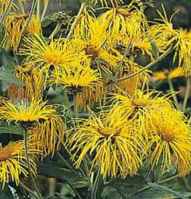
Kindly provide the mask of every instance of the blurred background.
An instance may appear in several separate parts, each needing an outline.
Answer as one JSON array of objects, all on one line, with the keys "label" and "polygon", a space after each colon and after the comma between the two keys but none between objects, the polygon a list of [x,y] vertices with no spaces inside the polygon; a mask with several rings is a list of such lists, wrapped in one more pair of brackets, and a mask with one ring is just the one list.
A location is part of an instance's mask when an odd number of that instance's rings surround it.
[{"label": "blurred background", "polygon": [[[175,16],[173,20],[175,26],[180,27],[186,28],[191,27],[191,0],[153,0],[154,8],[148,8],[147,11],[148,17],[152,19],[156,17],[157,17],[156,10],[161,8],[161,4],[163,4],[166,10],[168,15],[170,15],[176,11],[178,10],[179,11]],[[48,14],[49,14],[55,11],[63,11],[76,13],[78,11],[80,4],[83,0],[54,0],[49,2],[49,10]],[[30,7],[30,4],[31,0],[28,0]],[[142,0],[146,2],[148,1],[144,0]],[[128,0],[125,1],[128,2]]]},{"label": "blurred background", "polygon": [[[154,8],[148,8],[147,10],[147,14],[150,19],[157,17],[156,10],[161,8],[161,4],[163,4],[166,10],[168,15],[170,15],[176,11],[178,10],[179,11],[175,16],[173,20],[175,26],[180,27],[186,28],[191,27],[191,0],[153,0]],[[49,9],[48,14],[50,14],[55,11],[62,11],[71,12],[75,14],[78,11],[80,4],[83,0],[54,0],[49,2]],[[28,2],[29,8],[30,6],[31,0],[27,0]],[[146,0],[141,0],[146,2],[148,1]],[[125,1],[128,2],[128,0]]]}]

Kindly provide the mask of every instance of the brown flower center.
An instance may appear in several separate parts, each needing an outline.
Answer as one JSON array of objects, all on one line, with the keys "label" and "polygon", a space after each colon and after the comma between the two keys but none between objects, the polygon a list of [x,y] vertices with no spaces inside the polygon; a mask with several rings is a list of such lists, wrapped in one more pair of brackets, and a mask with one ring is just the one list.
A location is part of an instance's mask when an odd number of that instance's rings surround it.
[{"label": "brown flower center", "polygon": [[105,137],[108,137],[112,135],[116,136],[119,135],[120,131],[120,129],[116,129],[108,127],[104,127],[106,128],[98,128],[98,132]]}]

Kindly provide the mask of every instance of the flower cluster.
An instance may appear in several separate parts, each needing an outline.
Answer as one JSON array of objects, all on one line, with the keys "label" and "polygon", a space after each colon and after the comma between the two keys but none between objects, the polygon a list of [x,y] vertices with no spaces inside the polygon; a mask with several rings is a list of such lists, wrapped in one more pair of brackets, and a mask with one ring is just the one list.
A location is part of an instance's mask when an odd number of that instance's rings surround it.
[{"label": "flower cluster", "polygon": [[[157,91],[149,89],[151,76],[156,80],[170,79],[189,74],[191,65],[191,32],[180,29],[175,29],[165,13],[159,13],[161,20],[155,23],[149,23],[144,13],[144,3],[138,0],[131,1],[130,5],[124,5],[123,0],[115,0],[85,1],[66,35],[56,35],[57,27],[47,38],[43,33],[42,23],[48,2],[44,1],[44,9],[41,16],[34,12],[29,14],[24,9],[24,1],[10,5],[0,0],[0,15],[4,16],[2,23],[4,27],[4,34],[0,46],[10,51],[18,57],[18,63],[14,67],[15,77],[21,84],[9,84],[5,93],[0,99],[0,121],[10,124],[19,125],[24,131],[24,140],[11,142],[7,145],[0,148],[0,182],[4,185],[13,180],[18,186],[21,176],[36,175],[36,163],[48,155],[53,156],[63,146],[69,153],[72,160],[77,168],[86,160],[90,161],[89,173],[99,170],[103,177],[124,177],[136,175],[141,167],[145,166],[149,172],[159,169],[164,174],[174,168],[180,177],[189,173],[191,169],[191,142],[190,125],[184,113],[175,107],[171,100],[172,94],[163,94]],[[152,74],[152,66],[171,53],[173,54],[174,62],[178,62],[178,67],[170,72],[156,72]],[[51,99],[50,94],[52,90],[62,102],[58,103]],[[69,122],[62,108],[67,107],[71,113]],[[104,8],[97,13],[90,6],[100,5]],[[140,62],[142,56],[148,63],[144,64]],[[58,88],[62,90],[61,94],[56,93]]]}]

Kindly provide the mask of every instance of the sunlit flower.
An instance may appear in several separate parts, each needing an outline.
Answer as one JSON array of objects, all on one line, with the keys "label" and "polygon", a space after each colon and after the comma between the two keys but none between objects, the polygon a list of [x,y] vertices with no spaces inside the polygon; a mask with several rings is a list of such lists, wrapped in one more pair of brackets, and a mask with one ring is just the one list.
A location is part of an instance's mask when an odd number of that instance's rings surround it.
[{"label": "sunlit flower", "polygon": [[89,63],[89,58],[85,54],[85,52],[81,51],[78,50],[77,46],[73,46],[71,42],[69,41],[65,41],[60,39],[58,40],[52,40],[48,42],[43,38],[39,36],[35,35],[37,36],[26,38],[25,40],[24,49],[22,49],[21,54],[22,54],[28,57],[26,57],[26,62],[30,64],[31,63],[40,67],[48,68],[49,70],[50,66],[56,67],[54,68],[61,66],[59,65],[64,65],[69,67],[72,66],[80,66],[84,64]]},{"label": "sunlit flower", "polygon": [[52,154],[59,148],[61,143],[63,143],[64,133],[64,124],[61,117],[57,113],[55,107],[52,105],[47,105],[47,103],[40,100],[38,101],[34,100],[30,101],[21,101],[13,104],[12,102],[8,101],[2,101],[0,109],[0,119],[10,121],[20,122],[23,127],[30,132],[30,140],[34,143],[34,147],[38,150],[42,151],[45,155]]},{"label": "sunlit flower", "polygon": [[181,65],[188,74],[191,70],[191,61],[190,57],[191,51],[190,45],[191,47],[191,32],[183,30],[177,30],[178,34],[177,37],[176,50],[175,54],[174,59],[178,58],[179,67]]},{"label": "sunlit flower", "polygon": [[147,26],[148,26],[146,18],[142,11],[140,11],[130,6],[131,7],[121,8],[114,8],[107,11],[98,17],[99,22],[104,22],[107,27],[108,35],[109,35],[107,39],[109,46],[118,46],[118,45],[126,47],[129,51],[138,48],[143,52],[148,54],[151,55],[151,47],[149,39],[148,39],[146,34],[145,34]]},{"label": "sunlit flower", "polygon": [[74,67],[68,67],[62,66],[60,70],[61,71],[55,71],[55,73],[53,73],[53,78],[55,83],[60,84],[62,84],[66,87],[77,87],[75,88],[82,87],[91,87],[92,84],[99,80],[100,76],[98,72],[99,71],[94,70],[89,67],[78,67],[72,66]]},{"label": "sunlit flower", "polygon": [[36,165],[34,159],[34,155],[38,155],[38,152],[31,143],[28,143],[28,155],[29,161],[27,164],[27,158],[25,155],[25,151],[24,142],[13,142],[15,143],[10,143],[4,147],[0,147],[0,181],[4,187],[6,183],[13,182],[15,182],[17,186],[18,185],[20,181],[20,175],[27,177],[29,173],[28,168],[29,165],[30,167],[30,171],[32,175],[36,175]]},{"label": "sunlit flower", "polygon": [[42,31],[41,22],[40,18],[38,16],[34,15],[31,17],[31,19],[27,27],[26,28],[26,32],[35,35],[33,34],[37,34],[40,35]]},{"label": "sunlit flower", "polygon": [[30,129],[29,131],[32,142],[36,143],[35,145],[36,149],[40,150],[45,156],[50,154],[53,155],[54,155],[55,151],[57,151],[60,147],[62,143],[63,145],[64,139],[64,134],[65,130],[64,128],[64,124],[60,116],[56,115],[52,115],[54,116],[50,117],[45,121],[38,124],[37,125],[36,127]]},{"label": "sunlit flower", "polygon": [[165,80],[169,78],[170,79],[174,79],[187,76],[188,75],[190,74],[186,73],[185,69],[184,68],[179,66],[180,67],[177,67],[169,71],[165,70],[166,71],[158,71],[153,73],[153,77],[152,77],[154,81],[160,81]]},{"label": "sunlit flower", "polygon": [[134,128],[131,123],[127,122],[126,117],[112,117],[105,115],[98,115],[92,114],[89,119],[88,119],[82,124],[77,127],[76,131],[72,133],[68,140],[71,152],[73,153],[73,159],[75,162],[76,167],[79,167],[81,163],[86,157],[88,155],[90,155],[90,159],[92,160],[91,169],[100,168],[100,172],[104,177],[109,176],[115,177],[118,176],[123,176],[132,175],[136,174],[141,165],[142,161],[139,155],[141,148],[142,144],[142,140],[141,136],[134,134]]},{"label": "sunlit flower", "polygon": [[99,100],[103,94],[103,86],[101,81],[101,77],[100,73],[96,70],[94,70],[87,66],[80,66],[82,67],[77,66],[65,67],[64,65],[59,69],[61,70],[55,70],[53,73],[51,82],[55,84],[63,85],[66,88],[68,88],[69,92],[74,93],[76,99],[74,99],[77,106],[82,107],[83,107]]},{"label": "sunlit flower", "polygon": [[23,15],[19,15],[14,13],[6,17],[4,24],[5,28],[5,36],[4,41],[1,41],[1,44],[4,48],[9,49],[13,49],[15,52],[18,48],[21,40],[23,26],[25,22],[25,18],[26,16],[22,14]]},{"label": "sunlit flower", "polygon": [[4,14],[8,8],[10,2],[10,9],[14,7],[15,5],[13,1],[9,0],[0,0],[0,14]]},{"label": "sunlit flower", "polygon": [[21,66],[18,66],[16,69],[16,77],[22,81],[22,85],[17,89],[18,91],[18,98],[14,98],[18,100],[19,99],[23,100],[24,99],[32,100],[33,98],[36,99],[42,99],[43,95],[43,92],[46,86],[46,81],[47,77],[46,76],[47,74],[42,70],[36,67],[33,67],[33,65],[26,65]]},{"label": "sunlit flower", "polygon": [[111,110],[110,113],[112,115],[118,114],[125,115],[128,120],[132,120],[135,124],[139,130],[139,132],[143,134],[147,139],[148,137],[148,133],[146,129],[146,127],[151,120],[152,122],[152,118],[151,111],[156,110],[161,110],[164,108],[168,107],[172,107],[171,103],[168,98],[164,96],[160,96],[159,93],[151,92],[147,92],[145,93],[139,90],[137,90],[132,96],[128,96],[117,94],[114,97],[115,101],[114,106]]},{"label": "sunlit flower", "polygon": [[[116,84],[118,87],[119,88],[126,92],[130,95],[133,95],[136,91],[136,90],[141,88],[142,85],[147,84],[149,77],[149,72],[150,71],[146,70],[140,73],[139,72],[142,68],[142,67],[135,63],[129,60],[125,63],[119,68],[117,77],[118,79],[117,83]],[[127,77],[133,74],[137,74],[133,76],[129,78]],[[119,89],[115,89],[116,92]],[[115,85],[114,86],[115,88]]]},{"label": "sunlit flower", "polygon": [[89,2],[95,5],[96,4],[101,4],[103,6],[110,6],[110,5],[114,7],[121,5],[123,2],[123,0],[108,0],[110,1],[106,0],[86,0]]},{"label": "sunlit flower", "polygon": [[163,13],[159,12],[158,13],[161,19],[160,19],[158,23],[155,24],[150,26],[148,32],[149,35],[154,41],[155,42],[158,49],[158,50],[162,52],[169,48],[172,44],[176,43],[177,37],[177,33],[175,29],[173,27],[172,20],[172,16],[169,20],[164,9],[163,7]]},{"label": "sunlit flower", "polygon": [[179,66],[182,66],[186,72],[190,73],[190,68],[191,62],[189,58],[189,56],[191,52],[190,46],[191,34],[189,31],[180,29],[175,29],[173,28],[173,24],[171,23],[172,17],[169,21],[167,16],[165,10],[163,15],[159,11],[159,14],[162,20],[162,24],[160,20],[160,22],[154,25],[150,26],[148,33],[150,37],[154,40],[159,50],[160,51],[164,51],[173,45],[175,49],[174,60],[174,61],[178,61]]},{"label": "sunlit flower", "polygon": [[50,118],[51,116],[56,114],[56,110],[54,109],[52,105],[47,105],[46,102],[42,102],[41,100],[36,101],[34,98],[32,101],[28,101],[26,100],[15,103],[13,103],[10,101],[3,100],[0,107],[0,119],[9,121],[22,122],[37,122],[41,120],[46,120]]},{"label": "sunlit flower", "polygon": [[87,11],[81,16],[80,21],[76,27],[74,31],[74,38],[80,39],[83,41],[78,40],[80,46],[80,42],[81,44],[81,49],[85,51],[86,55],[92,58],[92,60],[96,60],[96,59],[104,61],[108,67],[109,68],[116,68],[119,63],[123,60],[123,55],[122,55],[116,50],[111,46],[106,46],[106,41],[108,37],[107,28],[108,30],[108,22],[106,21],[99,20],[93,16],[91,16]]},{"label": "sunlit flower", "polygon": [[190,143],[191,145],[190,127],[188,126],[184,117],[181,113],[173,109],[166,108],[162,110],[159,109],[152,112],[152,122],[148,129],[151,134],[149,140],[149,151],[148,160],[152,170],[157,167],[160,168],[163,173],[169,171],[173,166],[177,167],[178,173],[181,176],[185,175],[189,173],[191,169],[191,152]]}]

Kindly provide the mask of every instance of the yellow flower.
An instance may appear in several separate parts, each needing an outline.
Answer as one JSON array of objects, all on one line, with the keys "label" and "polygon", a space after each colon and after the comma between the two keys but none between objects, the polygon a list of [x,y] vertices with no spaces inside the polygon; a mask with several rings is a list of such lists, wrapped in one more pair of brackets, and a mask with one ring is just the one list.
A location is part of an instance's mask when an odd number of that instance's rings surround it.
[{"label": "yellow flower", "polygon": [[186,77],[184,76],[189,75],[191,74],[187,74],[184,68],[179,66],[175,68],[170,71],[158,71],[153,73],[153,78],[155,81],[159,81],[169,79],[167,78],[172,79],[173,79],[181,77]]},{"label": "yellow flower", "polygon": [[152,111],[152,122],[148,130],[151,133],[148,144],[149,151],[148,160],[152,170],[157,167],[160,168],[163,173],[168,171],[174,166],[176,167],[179,175],[181,176],[185,175],[189,173],[191,169],[191,149],[190,147],[191,143],[190,128],[187,123],[183,115],[179,112],[173,109],[167,108],[160,110],[160,109]]},{"label": "yellow flower", "polygon": [[123,60],[123,56],[116,50],[111,46],[106,46],[106,41],[109,35],[108,36],[107,30],[109,25],[107,21],[98,20],[97,18],[93,17],[86,11],[81,17],[79,22],[76,27],[74,31],[74,38],[77,39],[79,46],[81,46],[81,50],[85,51],[86,55],[92,58],[92,60],[99,59],[105,62],[109,69],[110,68],[116,68],[119,63]]},{"label": "yellow flower", "polygon": [[9,5],[10,1],[11,3],[10,8],[13,8],[15,5],[13,1],[9,0],[0,0],[0,14],[4,14],[4,13],[7,9]]},{"label": "yellow flower", "polygon": [[49,66],[59,67],[60,65],[64,65],[68,67],[76,66],[80,66],[84,64],[89,64],[89,60],[88,56],[85,55],[85,52],[79,50],[76,45],[72,45],[74,44],[74,42],[66,41],[60,39],[58,40],[52,40],[48,43],[45,39],[37,35],[36,36],[27,38],[25,40],[24,49],[21,50],[21,54],[27,56],[26,58],[26,62],[30,64],[38,65],[39,67],[43,67],[48,69],[51,67]]},{"label": "yellow flower", "polygon": [[[61,143],[63,144],[64,132],[64,124],[61,117],[57,113],[55,108],[51,105],[47,105],[47,103],[40,100],[37,101],[33,99],[31,102],[27,101],[21,101],[17,103],[13,104],[12,102],[8,101],[2,101],[0,108],[0,119],[10,121],[21,122],[24,128],[30,132],[30,137],[31,141],[36,149],[42,151],[45,155],[52,154],[58,149]],[[29,121],[30,122],[36,122],[35,125],[30,125]]]},{"label": "yellow flower", "polygon": [[161,19],[160,18],[159,22],[149,27],[148,34],[149,35],[151,39],[153,39],[157,46],[160,52],[164,52],[167,49],[174,43],[176,43],[177,37],[177,32],[173,27],[172,20],[172,16],[169,20],[166,14],[166,12],[163,7],[163,13],[159,12],[158,13]]},{"label": "yellow flower", "polygon": [[[23,66],[18,66],[16,69],[16,74],[18,79],[22,80],[24,86],[21,86],[21,88],[18,88],[19,96],[19,97],[21,100],[25,99],[29,100],[36,99],[42,99],[43,95],[43,92],[46,86],[46,81],[47,77],[46,73],[42,70],[36,67],[36,68],[31,65],[25,65],[27,66],[21,65]],[[18,100],[18,98],[14,98],[17,100]],[[14,101],[14,99],[12,100]]]},{"label": "yellow flower", "polygon": [[30,137],[32,142],[35,143],[35,148],[41,151],[42,151],[45,156],[50,154],[54,156],[55,150],[56,152],[64,141],[64,131],[65,131],[63,122],[61,118],[57,115],[54,115],[50,117],[45,121],[40,123],[35,127],[29,130]]},{"label": "yellow flower", "polygon": [[111,116],[112,115],[118,114],[125,115],[127,119],[132,121],[137,128],[141,134],[143,134],[146,139],[148,139],[148,133],[146,129],[148,123],[153,120],[152,119],[151,111],[156,110],[162,110],[167,107],[172,107],[172,106],[169,100],[164,96],[159,96],[160,93],[154,92],[149,92],[145,93],[139,90],[137,90],[132,96],[128,96],[117,94],[114,97],[114,105],[110,112]]},{"label": "yellow flower", "polygon": [[100,75],[97,70],[94,70],[89,67],[81,66],[82,67],[78,67],[72,66],[74,67],[68,67],[63,65],[59,71],[55,71],[53,74],[53,79],[54,83],[58,84],[62,84],[66,87],[76,87],[74,88],[83,87],[91,87],[94,83],[100,79]]},{"label": "yellow flower", "polygon": [[42,31],[41,22],[40,18],[38,16],[34,15],[33,15],[26,29],[26,32],[34,35],[35,34],[40,35]]},{"label": "yellow flower", "polygon": [[176,60],[176,58],[178,58],[179,66],[182,66],[184,68],[185,72],[189,73],[191,70],[191,61],[190,57],[191,51],[190,44],[191,46],[191,32],[184,30],[181,29],[176,31],[178,32],[177,39],[176,48],[176,52],[174,56],[174,60]]},{"label": "yellow flower", "polygon": [[103,95],[103,85],[101,81],[101,76],[97,70],[93,70],[88,66],[74,66],[68,67],[64,65],[60,67],[60,70],[55,70],[53,73],[51,81],[53,83],[63,85],[64,87],[69,89],[69,91],[73,92],[76,98],[75,100],[74,98],[77,107],[81,107],[85,108],[86,106],[91,104],[96,101],[100,100]]},{"label": "yellow flower", "polygon": [[12,50],[17,51],[18,48],[20,43],[23,25],[25,22],[25,18],[26,16],[22,14],[19,15],[14,13],[8,16],[7,16],[4,23],[5,29],[6,34],[4,39],[5,40],[1,41],[2,48],[3,47],[7,49],[14,49]]},{"label": "yellow flower", "polygon": [[[143,13],[134,7],[130,6],[129,6],[125,8],[114,8],[107,11],[98,17],[98,19],[101,23],[105,23],[106,28],[108,31],[108,35],[107,41],[109,46],[115,46],[119,44],[128,48],[128,49],[131,48],[132,50],[137,47],[146,52],[150,53],[151,46],[149,41],[145,34],[147,26],[148,26],[146,18]],[[140,48],[144,47],[144,49]]]},{"label": "yellow flower", "polygon": [[160,96],[160,93],[154,92],[148,92],[144,93],[143,91],[139,90],[137,90],[133,96],[127,96],[118,94],[114,95],[114,97],[117,107],[122,111],[128,115],[136,118],[136,114],[143,113],[153,109],[156,109],[164,107],[170,107],[172,106],[169,100],[164,96]]},{"label": "yellow flower", "polygon": [[41,120],[46,120],[50,118],[51,116],[56,114],[56,110],[54,109],[52,105],[47,105],[46,102],[40,101],[42,100],[37,100],[33,99],[32,101],[26,101],[28,100],[18,102],[16,103],[15,104],[10,101],[3,100],[0,107],[0,119],[9,121],[24,122],[37,122]]},{"label": "yellow flower", "polygon": [[[115,177],[118,176],[126,177],[128,175],[135,175],[140,167],[142,163],[141,157],[139,155],[142,145],[142,140],[141,136],[137,136],[134,132],[134,128],[131,123],[127,121],[125,117],[119,117],[115,116],[111,117],[104,114],[105,115],[100,114],[97,116],[93,113],[84,123],[78,126],[76,132],[72,132],[72,133],[68,139],[70,149],[73,154],[73,159],[75,162],[76,167],[79,167],[81,163],[85,158],[88,154],[92,157],[91,170],[98,167],[101,173],[104,177],[109,176]],[[144,153],[144,151],[141,152]]]},{"label": "yellow flower", "polygon": [[111,5],[114,7],[121,5],[123,2],[123,0],[108,0],[110,1],[106,0],[90,0],[91,3],[94,4],[94,5],[99,3],[103,6],[107,6],[107,8],[110,4]]},{"label": "yellow flower", "polygon": [[[142,67],[135,63],[129,60],[125,62],[117,72],[118,72],[117,78],[120,80],[117,82],[117,86],[121,89],[126,92],[130,95],[133,95],[136,91],[137,89],[141,88],[142,85],[148,83],[149,76],[149,72],[148,70],[142,71],[144,72],[138,73],[139,72],[142,68]],[[137,74],[130,78],[125,78],[128,77],[130,75],[134,74],[137,73],[139,74]],[[116,91],[118,90],[116,89],[115,89]],[[114,86],[115,88],[115,85]]]},{"label": "yellow flower", "polygon": [[153,75],[153,80],[156,81],[166,80],[168,77],[168,72],[164,71],[156,71],[158,72],[154,72]]},{"label": "yellow flower", "polygon": [[178,60],[178,64],[183,67],[186,72],[190,72],[190,68],[191,62],[189,58],[189,56],[191,52],[190,46],[191,42],[190,43],[191,37],[191,32],[185,30],[179,29],[177,30],[173,28],[173,24],[171,23],[172,17],[169,21],[166,15],[165,10],[164,12],[164,16],[160,13],[159,13],[162,19],[163,24],[161,22],[152,26],[150,26],[148,33],[149,35],[155,42],[160,51],[164,51],[170,46],[174,45],[175,51],[174,57],[174,61]]},{"label": "yellow flower", "polygon": [[18,185],[20,181],[20,175],[27,177],[29,172],[28,171],[28,163],[30,166],[30,168],[32,175],[36,175],[36,165],[34,159],[34,155],[38,154],[38,152],[31,143],[28,143],[28,153],[29,161],[27,164],[27,159],[25,155],[25,151],[24,142],[16,142],[14,143],[10,143],[4,147],[0,147],[0,181],[4,187],[6,183],[13,182],[15,182],[17,186]]}]

